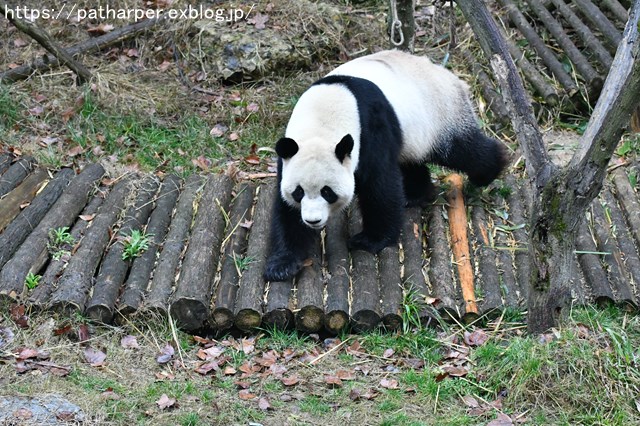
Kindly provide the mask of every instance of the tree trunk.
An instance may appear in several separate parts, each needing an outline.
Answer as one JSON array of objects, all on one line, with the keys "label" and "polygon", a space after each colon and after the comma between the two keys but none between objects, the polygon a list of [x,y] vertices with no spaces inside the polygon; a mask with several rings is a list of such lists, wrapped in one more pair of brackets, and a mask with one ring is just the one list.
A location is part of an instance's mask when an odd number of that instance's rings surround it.
[{"label": "tree trunk", "polygon": [[405,51],[413,53],[415,40],[415,22],[414,18],[415,0],[390,0],[390,19],[389,23],[390,37],[392,48],[396,48]]}]

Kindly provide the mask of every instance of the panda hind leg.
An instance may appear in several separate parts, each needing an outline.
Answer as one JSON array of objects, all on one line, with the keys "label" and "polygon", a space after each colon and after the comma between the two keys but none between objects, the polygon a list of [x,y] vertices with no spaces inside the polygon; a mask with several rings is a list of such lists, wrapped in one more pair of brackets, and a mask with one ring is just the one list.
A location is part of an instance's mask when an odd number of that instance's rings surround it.
[{"label": "panda hind leg", "polygon": [[471,183],[477,186],[486,186],[499,176],[508,163],[508,157],[505,149],[498,141],[483,134],[479,128],[473,128],[453,138],[447,157],[436,162],[442,165],[448,167],[461,171],[467,174]]},{"label": "panda hind leg", "polygon": [[403,178],[403,184],[407,207],[425,207],[431,203],[436,199],[437,193],[436,188],[431,180],[430,172],[426,164],[422,163],[409,163],[401,165],[401,169]]},{"label": "panda hind leg", "polygon": [[376,254],[386,247],[397,244],[400,234],[404,212],[405,198],[403,191],[400,170],[391,170],[385,175],[378,175],[376,179],[355,186],[360,188],[358,195],[358,201],[362,217],[363,231],[350,238],[348,246],[352,250],[362,250]]}]

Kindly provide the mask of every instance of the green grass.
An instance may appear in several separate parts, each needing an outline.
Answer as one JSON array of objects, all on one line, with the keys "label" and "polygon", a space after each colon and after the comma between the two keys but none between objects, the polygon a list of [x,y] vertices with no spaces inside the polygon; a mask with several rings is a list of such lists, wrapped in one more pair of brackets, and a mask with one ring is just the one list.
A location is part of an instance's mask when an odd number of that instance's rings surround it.
[{"label": "green grass", "polygon": [[27,289],[32,290],[36,288],[39,284],[42,277],[41,275],[34,274],[33,272],[29,272],[25,279],[25,285]]},{"label": "green grass", "polygon": [[[225,166],[226,160],[243,158],[249,154],[251,145],[255,143],[258,147],[271,145],[281,132],[282,123],[262,120],[255,115],[241,116],[238,123],[235,116],[228,117],[228,131],[218,138],[210,134],[213,124],[197,115],[186,113],[169,121],[150,116],[119,115],[101,107],[93,95],[87,93],[82,110],[67,123],[67,132],[72,145],[79,145],[84,149],[86,157],[92,159],[92,150],[99,146],[106,154],[116,155],[122,163],[136,163],[144,170],[163,168],[170,171],[189,171],[196,170],[193,160],[203,157],[210,161],[209,167],[213,170],[217,170]],[[239,135],[237,140],[230,140],[229,135],[235,132]],[[260,152],[258,156],[268,156],[268,153]]]},{"label": "green grass", "polygon": [[16,95],[11,92],[9,88],[1,84],[0,85],[0,131],[5,132],[12,128],[20,120],[24,109],[16,99]]},{"label": "green grass", "polygon": [[147,234],[139,230],[133,230],[128,234],[122,235],[123,252],[122,257],[123,260],[131,260],[139,256],[148,249],[151,242],[152,234]]}]

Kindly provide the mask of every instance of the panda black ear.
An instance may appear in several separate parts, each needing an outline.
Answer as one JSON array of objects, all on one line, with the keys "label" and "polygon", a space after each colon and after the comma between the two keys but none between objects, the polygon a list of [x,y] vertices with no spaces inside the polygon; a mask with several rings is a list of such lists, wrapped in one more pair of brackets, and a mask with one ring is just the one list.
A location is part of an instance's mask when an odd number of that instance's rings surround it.
[{"label": "panda black ear", "polygon": [[279,140],[276,144],[275,150],[278,155],[279,156],[284,159],[289,159],[297,153],[299,148],[297,143],[293,139],[284,137]]},{"label": "panda black ear", "polygon": [[354,142],[352,136],[348,134],[342,138],[342,139],[337,145],[335,149],[335,153],[338,160],[342,163],[347,156],[350,156],[354,146]]}]

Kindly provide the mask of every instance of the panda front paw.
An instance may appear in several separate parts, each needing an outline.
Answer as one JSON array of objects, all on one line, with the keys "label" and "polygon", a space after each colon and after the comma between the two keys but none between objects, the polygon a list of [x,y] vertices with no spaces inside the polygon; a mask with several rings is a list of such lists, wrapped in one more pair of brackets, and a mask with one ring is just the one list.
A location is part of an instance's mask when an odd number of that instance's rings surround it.
[{"label": "panda front paw", "polygon": [[267,260],[263,276],[266,281],[274,282],[281,281],[286,281],[294,278],[296,274],[300,271],[303,266],[303,261],[291,255],[279,255],[275,256],[272,256]]},{"label": "panda front paw", "polygon": [[376,254],[386,247],[391,246],[398,242],[388,238],[376,238],[362,232],[357,234],[350,239],[348,245],[350,250],[363,250],[371,253]]}]

